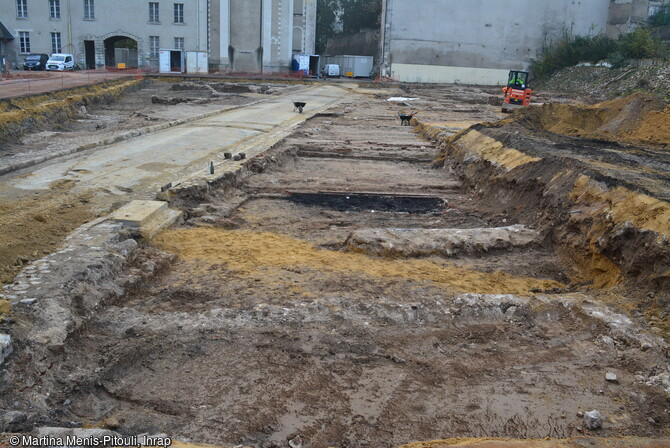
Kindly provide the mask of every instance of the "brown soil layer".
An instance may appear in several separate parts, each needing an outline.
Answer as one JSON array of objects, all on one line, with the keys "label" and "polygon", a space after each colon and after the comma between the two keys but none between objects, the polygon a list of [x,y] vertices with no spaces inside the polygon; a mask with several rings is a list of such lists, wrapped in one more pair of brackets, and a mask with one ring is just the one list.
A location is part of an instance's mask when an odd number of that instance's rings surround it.
[{"label": "brown soil layer", "polygon": [[632,144],[654,145],[666,148],[670,147],[670,109],[666,103],[641,93],[637,93],[633,95],[590,106],[559,104],[550,103],[537,107],[531,107],[518,111],[518,121],[534,130],[543,130],[562,135]]},{"label": "brown soil layer", "polygon": [[69,193],[72,185],[65,183],[59,183],[52,186],[51,191],[40,194],[25,194],[22,198],[12,201],[7,200],[0,204],[0,271],[0,283],[9,283],[22,268],[31,261],[53,252],[74,229],[96,217],[90,206],[90,195]]},{"label": "brown soil layer", "polygon": [[539,226],[549,233],[558,246],[566,250],[565,255],[574,259],[582,272],[582,281],[593,281],[599,287],[612,286],[623,280],[629,280],[640,286],[665,289],[670,273],[670,255],[666,241],[670,233],[670,206],[667,201],[670,184],[666,173],[670,172],[670,155],[663,151],[640,147],[621,146],[612,143],[531,132],[515,122],[506,121],[488,126],[477,126],[447,141],[448,165],[463,174],[463,179],[478,190],[483,201],[492,205],[501,202],[510,204],[510,215],[526,223]]},{"label": "brown soil layer", "polygon": [[607,439],[592,437],[577,437],[564,440],[505,440],[488,438],[474,439],[457,439],[441,440],[426,442],[417,442],[405,445],[399,448],[435,448],[458,447],[497,448],[576,448],[588,446],[595,448],[662,448],[670,445],[670,440],[666,439],[651,440],[647,439],[632,437],[613,438]]},{"label": "brown soil layer", "polygon": [[469,292],[515,294],[526,294],[533,289],[545,290],[564,286],[557,282],[526,277],[516,277],[499,272],[487,273],[465,269],[444,263],[420,260],[396,260],[374,259],[362,254],[348,253],[319,249],[299,240],[275,234],[205,228],[197,229],[178,230],[162,234],[156,241],[158,247],[178,255],[204,271],[210,270],[214,266],[225,263],[227,268],[243,276],[268,278],[281,277],[287,268],[312,270],[326,277],[356,272],[364,277],[389,280],[396,279],[426,281],[455,292]]},{"label": "brown soil layer", "polygon": [[129,90],[136,88],[141,84],[139,80],[124,80],[120,81],[103,83],[90,86],[76,88],[44,95],[7,99],[0,101],[0,142],[5,143],[16,139],[27,132],[38,127],[64,122],[74,117],[77,113],[77,107],[100,103],[112,102]]}]

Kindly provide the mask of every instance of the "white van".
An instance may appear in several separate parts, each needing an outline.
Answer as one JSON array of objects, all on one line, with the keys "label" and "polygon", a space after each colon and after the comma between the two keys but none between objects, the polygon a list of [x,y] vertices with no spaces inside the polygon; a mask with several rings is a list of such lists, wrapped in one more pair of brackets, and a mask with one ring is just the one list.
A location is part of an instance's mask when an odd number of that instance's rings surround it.
[{"label": "white van", "polygon": [[46,67],[47,70],[54,70],[61,71],[70,70],[74,70],[74,58],[72,54],[55,53],[51,55],[51,56],[47,62]]},{"label": "white van", "polygon": [[326,66],[325,64],[323,71],[323,75],[327,77],[339,77],[340,75],[340,68],[338,64],[327,64]]}]

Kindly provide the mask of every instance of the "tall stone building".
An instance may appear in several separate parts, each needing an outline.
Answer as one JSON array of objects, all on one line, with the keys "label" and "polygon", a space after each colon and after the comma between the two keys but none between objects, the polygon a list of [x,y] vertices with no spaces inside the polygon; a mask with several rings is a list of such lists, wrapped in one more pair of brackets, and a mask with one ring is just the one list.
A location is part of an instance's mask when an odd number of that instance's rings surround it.
[{"label": "tall stone building", "polygon": [[284,72],[289,70],[293,54],[313,54],[315,45],[316,23],[316,0],[212,0],[210,16],[210,65],[224,71],[257,73],[264,72]]},{"label": "tall stone building", "polygon": [[266,72],[284,72],[289,71],[293,53],[314,53],[316,17],[316,0],[0,0],[0,20],[6,28],[2,42],[2,48],[11,66],[18,69],[28,53],[73,53],[79,68],[98,68],[123,63],[128,67],[158,68],[159,49],[177,49],[209,52],[210,69],[227,71],[257,73]]},{"label": "tall stone building", "polygon": [[115,65],[122,62],[131,67],[158,66],[158,50],[162,48],[176,48],[194,50],[207,50],[207,0],[146,1],[130,0],[1,0],[0,5],[0,18],[13,35],[14,39],[8,49],[9,62],[19,66],[26,54],[34,53],[72,53],[80,68],[96,68]]},{"label": "tall stone building", "polygon": [[414,2],[403,0],[383,0],[382,23],[382,56],[380,71],[383,76],[409,82],[453,82],[473,84],[493,84],[505,82],[509,69],[526,69],[544,44],[560,37],[566,32],[582,35],[604,33],[612,37],[631,29],[647,20],[650,10],[650,0],[467,0],[466,5],[461,0],[422,0],[420,9]]}]

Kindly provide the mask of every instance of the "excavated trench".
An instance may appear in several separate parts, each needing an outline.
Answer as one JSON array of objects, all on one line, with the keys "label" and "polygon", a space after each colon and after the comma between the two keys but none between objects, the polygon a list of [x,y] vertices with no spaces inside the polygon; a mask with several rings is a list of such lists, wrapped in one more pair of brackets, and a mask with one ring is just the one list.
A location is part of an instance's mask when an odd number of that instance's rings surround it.
[{"label": "excavated trench", "polygon": [[[550,231],[527,218],[545,213],[537,204],[486,200],[454,170],[435,169],[430,161],[438,152],[438,139],[425,141],[398,123],[393,106],[370,98],[363,104],[343,104],[329,116],[314,117],[269,152],[248,161],[246,171],[196,195],[174,197],[173,204],[185,208],[186,222],[153,238],[134,251],[116,282],[124,284],[50,355],[56,364],[40,361],[38,370],[31,366],[29,350],[17,350],[10,377],[16,389],[3,389],[6,398],[35,409],[32,423],[101,426],[126,434],[163,433],[186,442],[262,447],[385,447],[449,437],[565,438],[585,435],[667,437],[668,399],[660,386],[667,376],[667,347],[662,339],[648,332],[644,320],[614,312],[599,299],[617,292],[580,283],[580,266],[562,254]],[[582,413],[597,408],[605,418],[602,429],[586,429]],[[87,292],[79,290],[79,309],[86,308]]]}]

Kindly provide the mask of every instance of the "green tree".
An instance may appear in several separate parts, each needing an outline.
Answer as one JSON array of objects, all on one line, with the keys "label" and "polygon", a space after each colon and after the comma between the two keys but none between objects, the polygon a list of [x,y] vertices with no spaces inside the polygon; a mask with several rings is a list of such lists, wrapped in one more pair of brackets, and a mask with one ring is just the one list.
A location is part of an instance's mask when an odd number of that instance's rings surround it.
[{"label": "green tree", "polygon": [[595,63],[605,60],[611,63],[614,67],[619,68],[629,59],[659,58],[667,58],[670,54],[669,44],[660,38],[653,28],[646,26],[642,26],[629,33],[621,35],[615,40],[601,34],[596,35],[576,36],[565,30],[561,38],[555,41],[546,43],[538,54],[538,58],[532,61],[531,69],[535,76],[539,78],[547,77],[559,70],[583,62]]},{"label": "green tree", "polygon": [[341,0],[342,10],[342,22],[344,34],[352,34],[357,33],[366,28],[375,28],[380,26],[381,18],[382,0]]},{"label": "green tree", "polygon": [[608,58],[612,51],[616,46],[616,42],[602,34],[582,36],[575,36],[565,30],[560,39],[545,44],[538,55],[538,59],[534,60],[531,65],[531,69],[536,77],[544,77],[552,74],[562,68],[575,65],[581,62],[588,62],[595,63]]},{"label": "green tree", "polygon": [[327,42],[328,38],[341,34],[354,34],[366,28],[376,28],[380,26],[381,20],[382,0],[317,0],[317,15],[316,48],[317,53],[321,53],[325,52]]},{"label": "green tree", "polygon": [[340,4],[340,0],[317,0],[316,36],[316,53],[324,53],[325,51],[328,38],[333,36],[337,33],[335,27],[341,10]]},{"label": "green tree", "polygon": [[649,17],[649,24],[653,27],[657,27],[670,25],[670,2],[666,1],[654,14]]},{"label": "green tree", "polygon": [[639,27],[632,32],[621,36],[618,43],[619,51],[627,58],[635,59],[650,58],[664,58],[668,56],[668,46],[653,32],[651,28],[645,27]]}]

